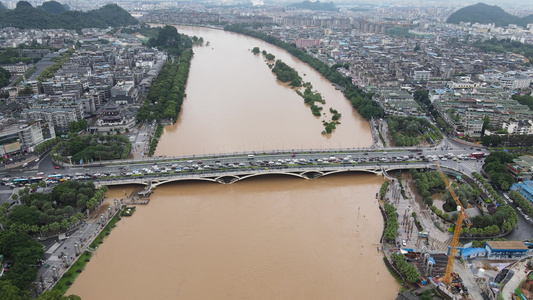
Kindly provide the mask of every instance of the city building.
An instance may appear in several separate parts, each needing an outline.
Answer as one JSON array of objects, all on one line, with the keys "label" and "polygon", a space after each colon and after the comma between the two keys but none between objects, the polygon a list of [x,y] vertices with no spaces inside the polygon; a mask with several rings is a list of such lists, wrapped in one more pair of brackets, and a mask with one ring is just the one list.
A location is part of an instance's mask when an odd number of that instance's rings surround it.
[{"label": "city building", "polygon": [[511,187],[511,191],[518,191],[526,199],[533,203],[533,181],[525,181],[517,183],[516,183]]},{"label": "city building", "polygon": [[529,250],[527,246],[525,245],[523,241],[487,241],[485,249],[487,250],[487,259],[518,259],[528,254]]},{"label": "city building", "polygon": [[506,164],[508,170],[511,175],[520,180],[527,180],[531,179],[531,175],[533,174],[533,157],[525,155],[513,160],[513,162]]},{"label": "city building", "polygon": [[517,90],[529,88],[531,81],[531,77],[528,76],[523,74],[516,74],[518,75],[511,76],[507,76],[499,78],[498,83],[504,88],[510,90]]},{"label": "city building", "polygon": [[3,122],[0,132],[0,155],[8,155],[26,152],[33,152],[34,147],[44,141],[43,133],[41,126],[41,122],[37,121],[30,122],[22,121],[13,121],[11,122]]},{"label": "city building", "polygon": [[24,118],[34,120],[43,120],[52,123],[55,128],[61,131],[69,130],[70,123],[75,121],[79,121],[75,108],[56,108],[53,107],[49,108],[33,108],[25,110],[20,114]]},{"label": "city building", "polygon": [[520,135],[529,134],[533,134],[533,122],[530,120],[512,120],[511,118],[511,120],[503,122],[502,127],[504,129],[510,134],[516,134]]},{"label": "city building", "polygon": [[132,104],[136,102],[138,97],[138,91],[135,87],[134,83],[130,81],[124,81],[120,80],[111,90],[111,101],[117,104]]}]

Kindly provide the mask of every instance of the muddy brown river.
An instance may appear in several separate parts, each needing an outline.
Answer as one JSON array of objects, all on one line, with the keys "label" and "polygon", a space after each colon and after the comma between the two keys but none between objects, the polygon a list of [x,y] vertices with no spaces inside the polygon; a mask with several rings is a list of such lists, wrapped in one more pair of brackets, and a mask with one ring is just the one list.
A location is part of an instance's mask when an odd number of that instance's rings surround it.
[{"label": "muddy brown river", "polygon": [[[282,49],[256,39],[233,33],[204,28],[186,27],[178,27],[179,32],[203,37],[209,46],[195,47],[186,91],[187,97],[183,102],[182,109],[176,124],[165,127],[164,133],[157,147],[155,155],[183,155],[288,149],[347,148],[370,147],[372,140],[369,125],[352,107],[350,102],[324,78],[308,65],[294,58]],[[319,91],[326,101],[323,111],[326,115],[319,118],[312,115],[310,108],[305,105],[302,98],[295,91],[278,81],[267,65],[263,55],[255,55],[250,52],[255,46],[273,55],[298,71],[303,80],[312,84],[314,89]],[[320,135],[324,128],[322,120],[331,121],[330,106],[342,114],[341,123],[331,135]]]},{"label": "muddy brown river", "polygon": [[[372,174],[352,173],[330,176],[313,180],[305,180],[283,175],[256,177],[228,185],[193,181],[167,184],[158,187],[147,206],[139,206],[133,217],[124,219],[99,248],[95,255],[67,293],[91,299],[394,299],[399,288],[387,270],[377,249],[384,224],[375,198],[383,179]],[[368,124],[355,112],[341,93],[308,66],[292,58],[282,50],[255,39],[227,32],[201,28],[179,27],[180,32],[204,37],[211,47],[196,47],[187,89],[187,97],[177,124],[166,127],[156,155],[200,154],[249,150],[351,147],[370,146],[371,138]],[[255,45],[272,53],[296,69],[320,91],[329,104],[343,114],[341,124],[331,136],[321,136],[323,127],[296,93],[276,81],[261,56],[255,56],[249,52]],[[112,188],[108,197],[118,197],[122,192],[122,188]]]}]

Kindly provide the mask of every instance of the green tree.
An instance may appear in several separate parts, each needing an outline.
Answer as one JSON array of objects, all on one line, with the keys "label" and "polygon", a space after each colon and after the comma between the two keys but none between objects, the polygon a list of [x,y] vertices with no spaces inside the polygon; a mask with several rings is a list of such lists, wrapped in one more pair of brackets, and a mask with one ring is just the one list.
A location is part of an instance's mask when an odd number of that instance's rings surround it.
[{"label": "green tree", "polygon": [[76,295],[72,295],[66,296],[60,294],[59,291],[55,290],[50,290],[52,291],[47,291],[38,296],[38,300],[81,300],[81,298],[80,297]]},{"label": "green tree", "polygon": [[31,299],[31,298],[28,291],[25,291],[20,289],[16,286],[12,285],[11,282],[5,280],[1,280],[3,281],[0,281],[0,300],[27,300]]}]

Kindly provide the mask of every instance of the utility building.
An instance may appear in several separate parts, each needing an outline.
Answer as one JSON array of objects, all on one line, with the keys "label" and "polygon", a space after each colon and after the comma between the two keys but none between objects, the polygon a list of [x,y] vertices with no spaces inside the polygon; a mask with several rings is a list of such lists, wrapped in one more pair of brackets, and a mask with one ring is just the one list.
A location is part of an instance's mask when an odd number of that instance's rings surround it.
[{"label": "utility building", "polygon": [[527,254],[529,250],[527,246],[521,241],[487,241],[485,249],[487,250],[487,258],[492,259],[515,259],[523,257]]}]

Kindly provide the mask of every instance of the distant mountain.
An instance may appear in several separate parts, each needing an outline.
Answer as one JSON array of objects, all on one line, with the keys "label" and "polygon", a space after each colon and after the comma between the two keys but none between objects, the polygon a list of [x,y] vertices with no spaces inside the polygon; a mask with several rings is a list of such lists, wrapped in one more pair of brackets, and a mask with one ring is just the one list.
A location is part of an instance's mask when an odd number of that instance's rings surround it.
[{"label": "distant mountain", "polygon": [[526,24],[533,24],[533,14],[531,14],[525,17],[521,18],[518,24],[519,25],[523,26],[524,28],[528,25]]},{"label": "distant mountain", "polygon": [[60,3],[55,1],[48,1],[50,2],[45,2],[41,5],[40,9],[41,8],[48,12],[52,14],[59,14],[64,12],[68,10]]},{"label": "distant mountain", "polygon": [[26,7],[28,8],[33,7],[29,2],[25,1],[20,1],[16,4],[16,8],[22,8]]},{"label": "distant mountain", "polygon": [[0,4],[0,12],[5,11],[3,10],[8,10],[8,9],[1,1]]},{"label": "distant mountain", "polygon": [[515,24],[525,26],[533,21],[533,15],[522,18],[512,15],[506,12],[501,8],[497,6],[492,6],[482,3],[476,4],[462,8],[455,12],[447,19],[447,23],[453,23],[458,24],[461,22],[467,22],[484,24],[493,23],[497,26],[505,26],[509,24]]},{"label": "distant mountain", "polygon": [[[35,8],[25,1],[19,1],[15,9],[0,11],[0,18],[2,26],[7,26],[19,28],[32,28],[47,29],[58,28],[67,29],[100,28],[115,27],[138,24],[138,21],[127,12],[115,4],[109,4],[97,9],[86,12],[76,11],[68,11],[60,4],[54,1],[43,3],[43,7]],[[59,4],[63,8],[59,8],[55,3]]]},{"label": "distant mountain", "polygon": [[325,3],[321,3],[320,1],[312,2],[306,0],[300,3],[295,3],[288,6],[288,7],[292,7],[300,9],[318,10],[329,11],[337,11],[340,10],[334,6],[333,2]]}]

